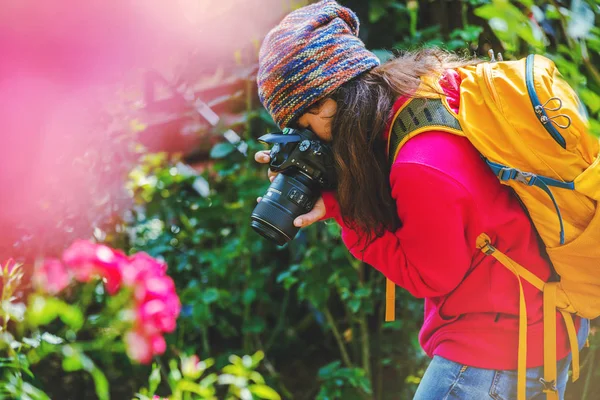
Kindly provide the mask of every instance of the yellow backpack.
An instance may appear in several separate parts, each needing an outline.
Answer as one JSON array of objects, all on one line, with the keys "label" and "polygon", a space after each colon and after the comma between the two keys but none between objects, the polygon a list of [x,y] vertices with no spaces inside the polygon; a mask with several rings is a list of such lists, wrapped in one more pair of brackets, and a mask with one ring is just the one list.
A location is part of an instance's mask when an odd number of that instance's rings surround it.
[{"label": "yellow backpack", "polygon": [[[473,245],[496,259],[515,274],[521,288],[518,361],[518,399],[525,399],[527,318],[521,278],[544,292],[544,382],[547,399],[558,399],[556,388],[556,307],[562,313],[566,322],[573,358],[573,382],[579,377],[579,355],[576,334],[571,313],[590,319],[600,316],[600,173],[599,140],[589,134],[586,113],[575,92],[563,79],[552,61],[537,54],[517,61],[486,62],[457,69],[461,77],[459,114],[453,112],[442,95],[410,99],[395,114],[389,132],[388,155],[392,164],[404,142],[420,133],[431,130],[440,130],[466,137],[477,149],[502,183],[514,189],[527,211],[545,246],[555,271],[560,275],[560,282],[544,282],[496,248],[484,231]],[[386,288],[386,320],[394,320],[395,285],[388,280]],[[425,83],[443,93],[436,79]]]}]

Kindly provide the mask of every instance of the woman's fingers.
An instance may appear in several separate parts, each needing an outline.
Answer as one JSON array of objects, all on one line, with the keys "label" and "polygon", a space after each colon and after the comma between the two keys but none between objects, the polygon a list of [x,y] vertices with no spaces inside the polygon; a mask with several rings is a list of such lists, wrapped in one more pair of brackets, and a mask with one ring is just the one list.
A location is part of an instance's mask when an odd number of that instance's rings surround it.
[{"label": "woman's fingers", "polygon": [[[269,163],[271,159],[270,158],[270,151],[268,150],[262,150],[264,151],[259,151],[255,153],[255,161],[259,162],[260,163]],[[278,173],[274,172],[269,169],[268,172],[268,177],[271,183]]]},{"label": "woman's fingers", "polygon": [[298,216],[294,221],[294,225],[297,227],[305,227],[310,225],[318,221],[325,216],[326,210],[324,202],[321,196],[315,203],[315,205],[312,210],[305,214]]},{"label": "woman's fingers", "polygon": [[255,161],[259,162],[260,163],[266,163],[270,162],[270,151],[268,150],[262,150],[264,151],[259,151],[255,153]]}]

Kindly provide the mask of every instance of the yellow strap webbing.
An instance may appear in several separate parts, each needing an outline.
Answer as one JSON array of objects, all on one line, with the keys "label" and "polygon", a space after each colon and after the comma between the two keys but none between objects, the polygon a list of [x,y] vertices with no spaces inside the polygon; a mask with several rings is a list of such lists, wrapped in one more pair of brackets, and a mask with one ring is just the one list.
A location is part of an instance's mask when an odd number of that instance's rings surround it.
[{"label": "yellow strap webbing", "polygon": [[545,392],[548,400],[558,400],[558,394],[556,390],[557,369],[556,358],[556,294],[557,282],[549,282],[544,286],[543,305],[544,343],[544,378]]},{"label": "yellow strap webbing", "polygon": [[[516,275],[519,282],[520,298],[518,365],[518,381],[517,394],[519,400],[526,400],[526,364],[527,342],[527,322],[526,307],[521,279],[524,279],[544,293],[544,380],[547,386],[545,391],[548,400],[558,400],[558,394],[555,389],[557,373],[556,348],[556,291],[558,283],[554,282],[545,283],[532,273],[491,245],[489,237],[483,233],[477,239],[477,247],[483,252],[496,258],[499,262]],[[580,374],[579,365],[579,352],[577,335],[571,315],[567,312],[561,311],[565,321],[572,354],[573,381],[577,380]]]},{"label": "yellow strap webbing", "polygon": [[495,249],[491,244],[488,236],[482,233],[477,240],[477,247],[487,255],[491,255],[495,258],[514,274],[517,278],[519,285],[519,320],[518,359],[517,370],[518,374],[517,393],[518,400],[526,400],[526,368],[527,346],[527,312],[523,288],[519,273],[518,264],[514,263],[511,259]]},{"label": "yellow strap webbing", "polygon": [[[558,393],[556,389],[557,370],[556,349],[556,298],[557,282],[550,282],[546,283],[522,266],[491,245],[490,237],[483,233],[477,239],[477,246],[484,254],[492,256],[513,273],[517,278],[519,285],[519,317],[518,373],[517,396],[518,400],[526,400],[526,369],[527,347],[527,311],[521,277],[544,293],[543,302],[544,328],[544,383],[546,387],[545,392],[548,400],[558,400]],[[580,376],[579,353],[577,334],[571,314],[565,311],[561,310],[566,326],[572,354],[572,377],[574,383]],[[390,279],[386,279],[386,287],[385,322],[395,321],[395,284]]]},{"label": "yellow strap webbing", "polygon": [[572,314],[566,311],[560,310],[560,311],[563,316],[567,330],[572,356],[572,381],[575,382],[579,378],[580,374],[580,367],[579,346],[577,336],[577,332],[573,321]]},{"label": "yellow strap webbing", "polygon": [[386,279],[386,292],[385,315],[385,322],[395,321],[395,286],[394,282],[389,279]]}]

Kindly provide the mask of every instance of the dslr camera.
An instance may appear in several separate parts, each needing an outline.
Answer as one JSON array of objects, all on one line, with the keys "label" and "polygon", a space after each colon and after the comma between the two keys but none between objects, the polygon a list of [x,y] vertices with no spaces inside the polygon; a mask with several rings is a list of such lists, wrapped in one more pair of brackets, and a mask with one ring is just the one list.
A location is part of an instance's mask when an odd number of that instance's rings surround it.
[{"label": "dslr camera", "polygon": [[279,172],[254,210],[251,215],[251,227],[264,237],[273,241],[281,246],[290,241],[295,237],[299,229],[292,224],[295,218],[310,211],[323,190],[335,189],[336,183],[335,168],[332,150],[328,144],[323,142],[311,131],[307,129],[295,129],[287,128],[280,132],[267,134],[260,137],[259,141],[268,144],[272,144],[270,155],[270,169],[275,172]]}]

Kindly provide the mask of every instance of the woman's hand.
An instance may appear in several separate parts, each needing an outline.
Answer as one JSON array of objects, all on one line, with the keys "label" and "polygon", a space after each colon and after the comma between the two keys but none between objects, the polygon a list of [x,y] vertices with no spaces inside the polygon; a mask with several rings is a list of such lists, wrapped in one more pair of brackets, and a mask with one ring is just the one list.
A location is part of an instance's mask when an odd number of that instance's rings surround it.
[{"label": "woman's hand", "polygon": [[[312,210],[305,214],[298,216],[294,221],[294,225],[297,227],[305,227],[310,225],[318,221],[325,216],[326,210],[324,202],[320,195],[312,209]],[[270,163],[270,151],[260,151],[255,154],[255,160],[260,163]],[[271,182],[273,181],[277,174],[270,169],[268,171],[268,177]],[[260,202],[262,198],[260,196],[257,200],[257,202]]]}]

